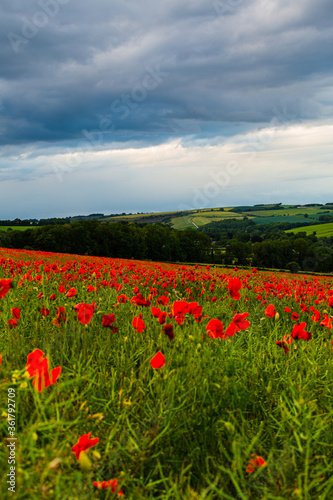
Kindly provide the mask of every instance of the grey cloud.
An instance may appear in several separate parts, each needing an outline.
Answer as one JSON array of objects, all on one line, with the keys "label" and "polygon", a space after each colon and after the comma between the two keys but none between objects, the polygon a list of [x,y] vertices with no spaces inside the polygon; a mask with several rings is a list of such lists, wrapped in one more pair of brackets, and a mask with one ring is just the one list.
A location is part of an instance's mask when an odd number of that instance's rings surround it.
[{"label": "grey cloud", "polygon": [[[333,101],[333,49],[333,0],[303,0],[297,3],[286,0],[204,0],[156,2],[152,0],[93,0],[2,0],[0,7],[0,178],[12,190],[16,178],[18,193],[25,193],[30,179],[34,198],[48,185],[54,159],[58,154],[77,154],[85,147],[97,151],[118,148],[140,148],[167,143],[179,136],[185,148],[236,143],[234,152],[246,152],[246,145],[239,144],[247,132],[259,131],[272,124],[285,128],[293,123],[319,122],[332,117]],[[137,194],[134,185],[128,193],[128,210],[133,211],[144,203],[147,209],[159,208],[173,209],[180,198],[189,205],[191,196],[183,178],[178,191],[164,196],[160,189],[154,190],[160,179],[160,171],[155,174],[150,171],[134,177],[142,191],[142,197]],[[85,169],[69,176],[62,191],[67,204],[63,214],[82,212],[78,205],[87,198],[92,185],[98,190],[87,173],[100,168],[92,163]],[[229,187],[226,204],[258,202],[258,190],[252,196],[242,187]],[[121,177],[116,173],[107,177],[120,185],[114,204],[121,212],[124,193]],[[50,200],[48,216],[55,215],[59,197],[56,186]],[[72,203],[71,194],[78,177],[82,185],[82,193]],[[107,188],[100,201],[107,207]],[[323,157],[324,153],[314,150],[311,157]],[[41,195],[38,209],[49,200]],[[35,216],[32,197],[27,203]],[[202,168],[199,162],[192,167],[196,172]],[[92,203],[87,210],[95,211]],[[324,160],[329,161],[330,150]],[[110,164],[110,171],[118,166]]]},{"label": "grey cloud", "polygon": [[[93,3],[70,0],[65,5],[59,5],[58,14],[48,18],[48,22],[15,53],[6,37],[2,38],[0,54],[1,68],[1,114],[7,125],[0,138],[1,143],[32,143],[37,140],[53,142],[80,138],[83,129],[97,129],[101,118],[112,115],[114,129],[128,138],[143,130],[147,132],[159,131],[165,141],[176,123],[188,120],[196,121],[199,131],[210,123],[218,129],[225,123],[267,123],[272,117],[272,110],[287,100],[294,107],[291,111],[301,119],[310,119],[326,110],[312,105],[316,86],[332,74],[333,28],[327,21],[333,10],[332,3],[325,0],[295,4],[281,0],[266,2],[258,0],[240,2],[224,16],[219,16],[212,2],[195,1],[190,4],[172,1],[161,5],[147,0],[139,3],[99,0]],[[32,23],[47,0],[31,3],[7,0],[2,3],[1,32],[21,34],[24,27]],[[142,86],[148,68],[157,65],[167,74],[152,91],[147,91],[142,101],[124,101],[137,88]],[[128,116],[119,112],[120,104],[112,113],[111,106],[117,100],[128,107]],[[186,131],[180,125],[178,135],[187,135]],[[109,129],[104,138],[113,140]]]}]

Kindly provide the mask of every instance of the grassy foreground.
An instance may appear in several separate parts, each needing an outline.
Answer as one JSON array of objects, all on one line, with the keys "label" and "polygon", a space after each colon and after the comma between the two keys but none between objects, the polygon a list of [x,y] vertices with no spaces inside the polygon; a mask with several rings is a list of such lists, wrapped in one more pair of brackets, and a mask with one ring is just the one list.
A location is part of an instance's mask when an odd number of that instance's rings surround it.
[{"label": "grassy foreground", "polygon": [[[332,404],[333,354],[330,322],[333,279],[237,271],[228,271],[153,263],[2,250],[0,256],[0,280],[11,279],[14,286],[0,299],[1,407],[1,443],[0,448],[1,498],[36,499],[69,499],[118,498],[117,492],[99,489],[92,483],[116,478],[125,499],[284,499],[331,499],[333,495],[333,443]],[[38,392],[26,374],[27,355],[39,348],[49,358],[50,370],[60,366],[62,371],[56,382]],[[16,411],[16,492],[8,491],[8,388],[15,389]],[[221,320],[226,330],[236,313],[249,313],[250,326],[224,338],[206,328],[211,319]],[[288,345],[289,353],[275,343],[304,321],[311,340],[296,338]],[[100,440],[77,459],[72,449],[82,435],[89,433]],[[176,302],[198,302],[197,313],[176,313]],[[165,324],[172,325],[175,338],[169,339],[154,307],[166,312]],[[164,354],[165,365],[153,369],[151,361],[159,350]],[[93,315],[79,318],[79,304],[93,305]],[[240,298],[231,290],[234,277],[241,281]],[[276,308],[270,318],[266,307],[271,304]],[[263,467],[253,462],[256,456],[263,458]],[[113,316],[108,327],[103,316]],[[68,290],[73,288],[77,291],[72,297]],[[66,319],[58,311],[64,307]],[[139,317],[146,327],[141,331]],[[315,321],[313,309],[319,312]]]}]

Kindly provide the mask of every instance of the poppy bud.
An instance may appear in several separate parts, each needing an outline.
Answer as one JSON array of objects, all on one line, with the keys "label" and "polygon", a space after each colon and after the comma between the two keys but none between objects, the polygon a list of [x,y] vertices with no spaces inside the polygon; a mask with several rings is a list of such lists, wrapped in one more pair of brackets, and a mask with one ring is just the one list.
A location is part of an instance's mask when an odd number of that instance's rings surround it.
[{"label": "poppy bud", "polygon": [[224,424],[226,428],[229,433],[233,434],[235,429],[233,424],[232,424],[229,422],[224,422]]}]

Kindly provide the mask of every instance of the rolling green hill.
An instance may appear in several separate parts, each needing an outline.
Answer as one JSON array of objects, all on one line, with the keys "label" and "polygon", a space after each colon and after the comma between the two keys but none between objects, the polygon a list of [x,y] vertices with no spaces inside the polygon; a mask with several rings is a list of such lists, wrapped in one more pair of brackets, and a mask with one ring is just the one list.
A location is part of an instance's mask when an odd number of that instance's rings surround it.
[{"label": "rolling green hill", "polygon": [[333,235],[333,223],[325,223],[327,224],[310,225],[290,230],[287,230],[286,233],[292,233],[296,234],[302,232],[306,232],[306,235],[310,235],[314,233],[315,232],[317,237],[332,237]]}]

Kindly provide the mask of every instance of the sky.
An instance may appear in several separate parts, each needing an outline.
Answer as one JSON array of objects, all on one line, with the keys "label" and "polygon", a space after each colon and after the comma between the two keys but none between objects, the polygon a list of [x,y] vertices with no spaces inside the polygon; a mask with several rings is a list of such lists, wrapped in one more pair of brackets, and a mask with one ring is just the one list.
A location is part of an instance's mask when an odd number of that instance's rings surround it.
[{"label": "sky", "polygon": [[333,0],[186,0],[93,0],[1,0],[0,12],[0,219],[64,217],[74,215],[150,212],[267,203],[328,203],[333,201],[333,24]]}]

